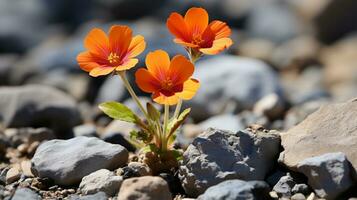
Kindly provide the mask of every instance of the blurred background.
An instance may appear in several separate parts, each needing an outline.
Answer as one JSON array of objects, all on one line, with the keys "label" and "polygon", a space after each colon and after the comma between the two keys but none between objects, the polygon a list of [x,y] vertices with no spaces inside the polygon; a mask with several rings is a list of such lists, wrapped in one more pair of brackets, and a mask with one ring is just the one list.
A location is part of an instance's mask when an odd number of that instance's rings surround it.
[{"label": "blurred background", "polygon": [[[112,24],[125,24],[130,26],[136,34],[144,35],[148,46],[140,57],[141,61],[148,52],[158,49],[164,49],[172,55],[185,53],[184,49],[172,42],[173,37],[166,28],[166,20],[170,13],[175,11],[184,14],[191,6],[198,6],[207,9],[211,20],[217,19],[227,22],[233,31],[232,37],[234,44],[228,51],[218,56],[206,57],[198,62],[195,76],[202,81],[200,90],[196,97],[184,105],[193,107],[192,117],[183,130],[185,136],[193,136],[202,129],[211,126],[224,129],[237,130],[254,123],[281,130],[286,130],[302,120],[309,114],[325,103],[346,101],[357,96],[357,16],[357,1],[353,0],[0,0],[0,119],[3,127],[40,127],[45,126],[61,131],[67,131],[78,124],[83,129],[76,129],[76,134],[87,134],[91,132],[106,132],[110,120],[98,111],[97,104],[104,101],[115,100],[123,102],[136,109],[118,78],[109,76],[97,78],[92,78],[76,64],[76,55],[84,50],[83,39],[92,27],[98,27],[107,31]],[[142,62],[137,67],[145,66]]]}]

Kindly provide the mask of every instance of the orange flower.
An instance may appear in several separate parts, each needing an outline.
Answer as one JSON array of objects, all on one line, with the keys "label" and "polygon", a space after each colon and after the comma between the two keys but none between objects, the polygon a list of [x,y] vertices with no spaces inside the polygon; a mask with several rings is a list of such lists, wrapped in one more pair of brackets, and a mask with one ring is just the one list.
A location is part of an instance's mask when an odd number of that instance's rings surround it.
[{"label": "orange flower", "polygon": [[192,63],[183,56],[179,55],[176,56],[170,61],[169,55],[163,50],[158,50],[149,53],[146,58],[146,63],[147,69],[142,68],[138,70],[135,75],[136,79],[136,82],[140,89],[148,93],[153,93],[152,98],[153,96],[154,101],[160,104],[173,105],[178,103],[179,99],[188,100],[194,96],[200,85],[198,80],[191,78],[194,71],[194,67]]},{"label": "orange flower", "polygon": [[89,74],[94,77],[108,74],[114,71],[114,70],[119,71],[127,70],[133,67],[138,63],[138,59],[134,58],[144,51],[146,44],[143,36],[139,35],[132,37],[132,30],[126,26],[122,26],[116,25],[111,27],[109,33],[109,38],[101,29],[95,28],[89,32],[84,41],[85,48],[89,51],[82,52],[78,55],[77,60],[81,68],[85,71],[90,72]]},{"label": "orange flower", "polygon": [[167,21],[167,26],[169,30],[175,37],[174,42],[176,43],[192,49],[197,52],[200,53],[211,55],[217,54],[225,49],[229,47],[233,44],[232,40],[229,38],[231,31],[229,27],[224,22],[216,20],[208,24],[209,20],[209,16],[206,10],[202,8],[190,8],[186,13],[184,17],[177,13],[172,13]]}]

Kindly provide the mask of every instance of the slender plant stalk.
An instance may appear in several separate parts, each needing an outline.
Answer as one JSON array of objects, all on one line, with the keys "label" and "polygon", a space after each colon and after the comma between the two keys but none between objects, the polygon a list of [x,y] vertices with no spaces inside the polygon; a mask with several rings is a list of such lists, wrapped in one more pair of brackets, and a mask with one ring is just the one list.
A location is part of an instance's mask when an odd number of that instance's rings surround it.
[{"label": "slender plant stalk", "polygon": [[126,75],[125,71],[120,71],[116,73],[121,77],[121,78],[126,88],[132,97],[139,107],[140,109],[147,119],[149,122],[149,118],[150,119],[148,114],[142,105],[138,97],[131,86],[126,76]]},{"label": "slender plant stalk", "polygon": [[164,110],[164,123],[163,128],[162,143],[162,151],[166,151],[167,147],[166,136],[168,133],[167,134],[167,129],[169,118],[169,105],[166,105],[165,103]]},{"label": "slender plant stalk", "polygon": [[174,119],[178,117],[182,106],[183,101],[181,100],[183,99],[179,99],[178,105],[177,103],[175,110],[173,118],[174,116]]}]

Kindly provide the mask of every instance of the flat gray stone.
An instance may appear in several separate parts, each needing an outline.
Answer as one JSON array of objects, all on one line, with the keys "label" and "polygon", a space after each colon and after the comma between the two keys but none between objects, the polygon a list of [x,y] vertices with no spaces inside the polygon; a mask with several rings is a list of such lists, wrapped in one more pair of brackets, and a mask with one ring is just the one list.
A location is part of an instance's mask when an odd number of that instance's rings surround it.
[{"label": "flat gray stone", "polygon": [[207,189],[204,194],[200,195],[196,200],[262,200],[269,199],[269,193],[270,189],[268,184],[263,181],[252,181],[232,180],[228,180],[218,184]]},{"label": "flat gray stone", "polygon": [[96,171],[84,177],[83,178],[79,186],[80,191],[84,194],[94,194],[98,192],[104,192],[109,196],[113,196],[118,193],[119,190],[122,183],[123,179],[121,176],[117,176],[112,172],[106,169],[103,169]]},{"label": "flat gray stone", "polygon": [[108,169],[112,170],[125,165],[128,159],[128,151],[120,145],[118,145],[107,143],[97,138],[80,136],[67,140],[53,140],[45,142],[39,146],[32,160],[32,169],[37,176],[43,178],[50,178],[60,185],[70,185],[79,183],[83,177],[91,173],[100,169]]},{"label": "flat gray stone", "polygon": [[42,199],[37,193],[32,190],[28,188],[20,188],[16,190],[11,200],[40,200]]}]

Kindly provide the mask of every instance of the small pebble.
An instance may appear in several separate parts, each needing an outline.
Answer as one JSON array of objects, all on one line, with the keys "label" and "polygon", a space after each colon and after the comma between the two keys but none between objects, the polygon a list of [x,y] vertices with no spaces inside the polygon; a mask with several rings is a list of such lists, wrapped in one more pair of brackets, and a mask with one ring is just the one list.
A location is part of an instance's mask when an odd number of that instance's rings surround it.
[{"label": "small pebble", "polygon": [[291,195],[291,200],[305,200],[306,199],[304,195],[301,193],[298,193],[294,194],[292,197]]},{"label": "small pebble", "polygon": [[9,184],[10,184],[20,179],[21,176],[20,167],[19,165],[15,165],[14,167],[10,168],[6,175],[6,183]]}]

